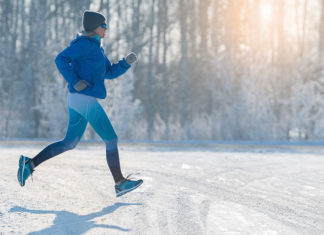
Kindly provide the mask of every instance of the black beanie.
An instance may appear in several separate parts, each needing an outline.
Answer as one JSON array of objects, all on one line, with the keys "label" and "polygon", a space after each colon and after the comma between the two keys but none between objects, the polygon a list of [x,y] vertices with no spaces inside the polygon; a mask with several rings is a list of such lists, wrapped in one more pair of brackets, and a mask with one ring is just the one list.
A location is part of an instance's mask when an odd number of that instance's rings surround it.
[{"label": "black beanie", "polygon": [[83,17],[83,26],[85,31],[87,32],[91,32],[93,31],[105,21],[105,17],[101,14],[97,12],[89,11],[85,11]]}]

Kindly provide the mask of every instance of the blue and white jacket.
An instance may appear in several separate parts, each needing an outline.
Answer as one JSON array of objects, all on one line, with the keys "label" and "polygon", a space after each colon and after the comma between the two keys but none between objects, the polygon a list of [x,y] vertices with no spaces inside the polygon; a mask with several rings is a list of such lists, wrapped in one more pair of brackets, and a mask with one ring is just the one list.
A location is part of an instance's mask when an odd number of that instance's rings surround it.
[{"label": "blue and white jacket", "polygon": [[[55,62],[58,69],[68,84],[68,88],[71,93],[80,93],[102,99],[106,98],[106,89],[104,83],[104,79],[113,79],[125,73],[130,67],[124,58],[115,64],[111,64],[105,54],[103,49],[100,45],[100,41],[97,38],[80,35],[78,35],[71,43],[69,47],[64,50],[56,57]],[[80,80],[86,80],[90,85],[80,92],[78,92],[72,87]]]}]

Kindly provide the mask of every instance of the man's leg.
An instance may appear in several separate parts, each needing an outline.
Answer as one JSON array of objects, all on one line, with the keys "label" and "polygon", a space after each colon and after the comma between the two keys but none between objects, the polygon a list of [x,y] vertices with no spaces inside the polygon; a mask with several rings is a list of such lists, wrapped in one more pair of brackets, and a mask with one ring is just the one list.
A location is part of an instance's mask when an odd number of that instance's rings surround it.
[{"label": "man's leg", "polygon": [[118,149],[117,145],[118,139],[116,134],[105,112],[101,106],[97,101],[88,106],[87,112],[85,116],[93,128],[106,144],[106,159],[110,170],[113,176],[115,183],[120,182],[123,178],[121,171],[119,157]]},{"label": "man's leg", "polygon": [[43,162],[68,150],[75,148],[75,147],[82,137],[87,125],[87,121],[84,117],[74,110],[70,108],[69,109],[69,122],[65,138],[63,140],[49,145],[45,148],[36,156],[32,159],[32,164],[36,167]]}]

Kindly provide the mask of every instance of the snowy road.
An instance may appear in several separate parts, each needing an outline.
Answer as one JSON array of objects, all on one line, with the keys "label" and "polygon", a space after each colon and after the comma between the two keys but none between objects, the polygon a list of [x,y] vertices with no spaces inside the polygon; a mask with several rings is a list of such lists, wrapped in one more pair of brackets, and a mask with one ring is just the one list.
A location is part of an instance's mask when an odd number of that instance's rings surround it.
[{"label": "snowy road", "polygon": [[142,145],[138,147],[134,144],[121,144],[120,152],[122,168],[125,175],[132,173],[144,180],[144,184],[134,192],[117,199],[114,194],[112,178],[106,166],[104,145],[82,143],[75,149],[48,161],[38,167],[35,173],[33,182],[29,180],[24,188],[20,188],[16,180],[19,153],[23,153],[30,157],[36,154],[48,143],[33,145],[29,143],[11,146],[7,143],[0,146],[0,234],[196,234],[222,234],[226,235],[247,234],[266,235],[283,234],[324,234],[324,147],[305,147],[291,146],[287,148],[278,147],[238,146],[233,145],[200,147],[196,149],[179,146],[160,146]]}]

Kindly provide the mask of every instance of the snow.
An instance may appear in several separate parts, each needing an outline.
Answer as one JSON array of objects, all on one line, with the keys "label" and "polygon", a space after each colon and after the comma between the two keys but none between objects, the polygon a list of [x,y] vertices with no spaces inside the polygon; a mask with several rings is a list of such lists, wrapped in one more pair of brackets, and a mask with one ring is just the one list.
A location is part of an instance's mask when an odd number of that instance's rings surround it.
[{"label": "snow", "polygon": [[258,235],[293,234],[324,234],[324,147],[320,145],[281,145],[275,144],[263,145],[240,143],[189,144],[181,143],[172,144],[162,143],[120,143],[120,152],[122,168],[125,175],[133,173],[136,178],[143,178],[144,184],[134,191],[120,198],[116,198],[113,188],[114,184],[106,163],[104,144],[81,142],[76,149],[64,153],[40,165],[35,171],[33,180],[28,180],[25,187],[21,188],[16,179],[19,154],[33,156],[51,142],[14,141],[0,143],[1,166],[0,171],[0,234],[158,234],[254,234]]}]

